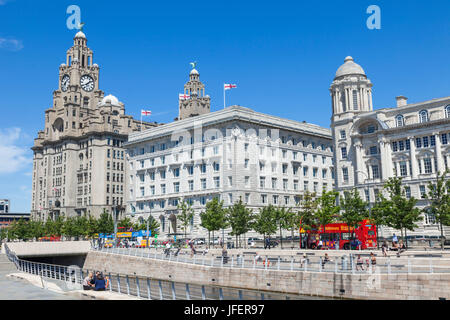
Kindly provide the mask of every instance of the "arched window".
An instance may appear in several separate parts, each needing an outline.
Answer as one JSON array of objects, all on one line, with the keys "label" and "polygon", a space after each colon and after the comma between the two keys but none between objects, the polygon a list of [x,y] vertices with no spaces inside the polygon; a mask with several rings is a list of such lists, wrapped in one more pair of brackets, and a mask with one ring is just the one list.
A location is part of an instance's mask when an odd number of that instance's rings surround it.
[{"label": "arched window", "polygon": [[450,105],[449,105],[447,106],[446,106],[445,110],[445,114],[446,118],[450,118]]},{"label": "arched window", "polygon": [[403,127],[404,125],[404,117],[402,115],[398,115],[396,118],[396,126],[399,127]]},{"label": "arched window", "polygon": [[428,112],[425,110],[423,110],[419,112],[419,121],[420,123],[424,123],[429,121],[428,116]]}]

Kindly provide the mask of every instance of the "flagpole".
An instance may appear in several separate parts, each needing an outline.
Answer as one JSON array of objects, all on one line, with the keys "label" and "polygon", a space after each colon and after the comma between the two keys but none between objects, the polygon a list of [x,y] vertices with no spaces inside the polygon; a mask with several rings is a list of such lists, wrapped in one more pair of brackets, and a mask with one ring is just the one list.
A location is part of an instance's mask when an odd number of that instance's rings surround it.
[{"label": "flagpole", "polygon": [[226,101],[225,94],[226,96],[225,83],[224,85],[224,90],[223,88],[224,92],[224,110],[226,107]]},{"label": "flagpole", "polygon": [[141,112],[141,125],[140,130],[142,133],[142,109]]}]

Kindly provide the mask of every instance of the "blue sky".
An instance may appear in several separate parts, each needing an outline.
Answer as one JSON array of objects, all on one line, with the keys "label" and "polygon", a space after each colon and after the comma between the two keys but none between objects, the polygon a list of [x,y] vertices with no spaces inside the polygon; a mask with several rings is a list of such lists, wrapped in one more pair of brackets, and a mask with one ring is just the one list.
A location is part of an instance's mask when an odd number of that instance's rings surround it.
[{"label": "blue sky", "polygon": [[[70,1],[0,0],[0,153],[0,198],[11,198],[13,211],[30,211],[32,147],[34,137],[44,124],[44,110],[52,105],[52,93],[58,86],[58,66],[65,61],[66,50],[71,46],[75,31],[66,29],[67,7],[73,4],[80,6],[89,46],[94,52],[94,62],[100,65],[100,88],[107,94],[116,95],[125,105],[127,113],[139,118],[141,108],[153,110],[153,121],[168,122],[177,116],[178,96],[187,80],[191,61],[197,61],[201,79],[211,97],[213,111],[223,108],[223,83],[236,83],[238,87],[227,94],[227,105],[238,104],[265,113],[329,127],[331,114],[329,87],[336,71],[349,54],[364,68],[374,85],[373,91],[375,108],[393,107],[397,95],[406,95],[411,103],[450,95],[450,60],[450,2],[446,0],[416,1],[337,0],[331,1],[176,1]],[[369,16],[366,11],[371,4],[381,8],[381,30],[369,30],[365,24]]]}]

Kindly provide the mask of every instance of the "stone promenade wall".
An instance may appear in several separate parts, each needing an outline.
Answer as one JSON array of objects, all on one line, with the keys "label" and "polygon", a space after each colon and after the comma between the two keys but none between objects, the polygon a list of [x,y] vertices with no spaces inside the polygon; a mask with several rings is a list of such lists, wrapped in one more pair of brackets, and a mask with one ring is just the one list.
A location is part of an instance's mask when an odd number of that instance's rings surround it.
[{"label": "stone promenade wall", "polygon": [[204,285],[217,285],[238,288],[280,292],[292,294],[315,295],[326,297],[339,297],[351,299],[405,299],[435,300],[442,298],[450,299],[450,274],[362,274],[339,274],[322,272],[311,272],[264,270],[260,270],[233,268],[234,269],[195,265],[178,262],[171,262],[131,256],[111,254],[90,251],[85,261],[84,268],[106,272],[134,275]]}]

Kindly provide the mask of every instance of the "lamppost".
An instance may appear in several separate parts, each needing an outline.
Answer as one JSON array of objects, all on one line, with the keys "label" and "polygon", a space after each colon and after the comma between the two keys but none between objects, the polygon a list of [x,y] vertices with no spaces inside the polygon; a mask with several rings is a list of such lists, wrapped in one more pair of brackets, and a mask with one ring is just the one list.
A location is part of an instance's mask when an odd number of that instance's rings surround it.
[{"label": "lamppost", "polygon": [[120,212],[124,210],[124,207],[120,205],[115,205],[117,206],[112,206],[112,211],[114,215],[114,247],[117,247],[117,222],[118,218],[117,215],[121,213]]}]

